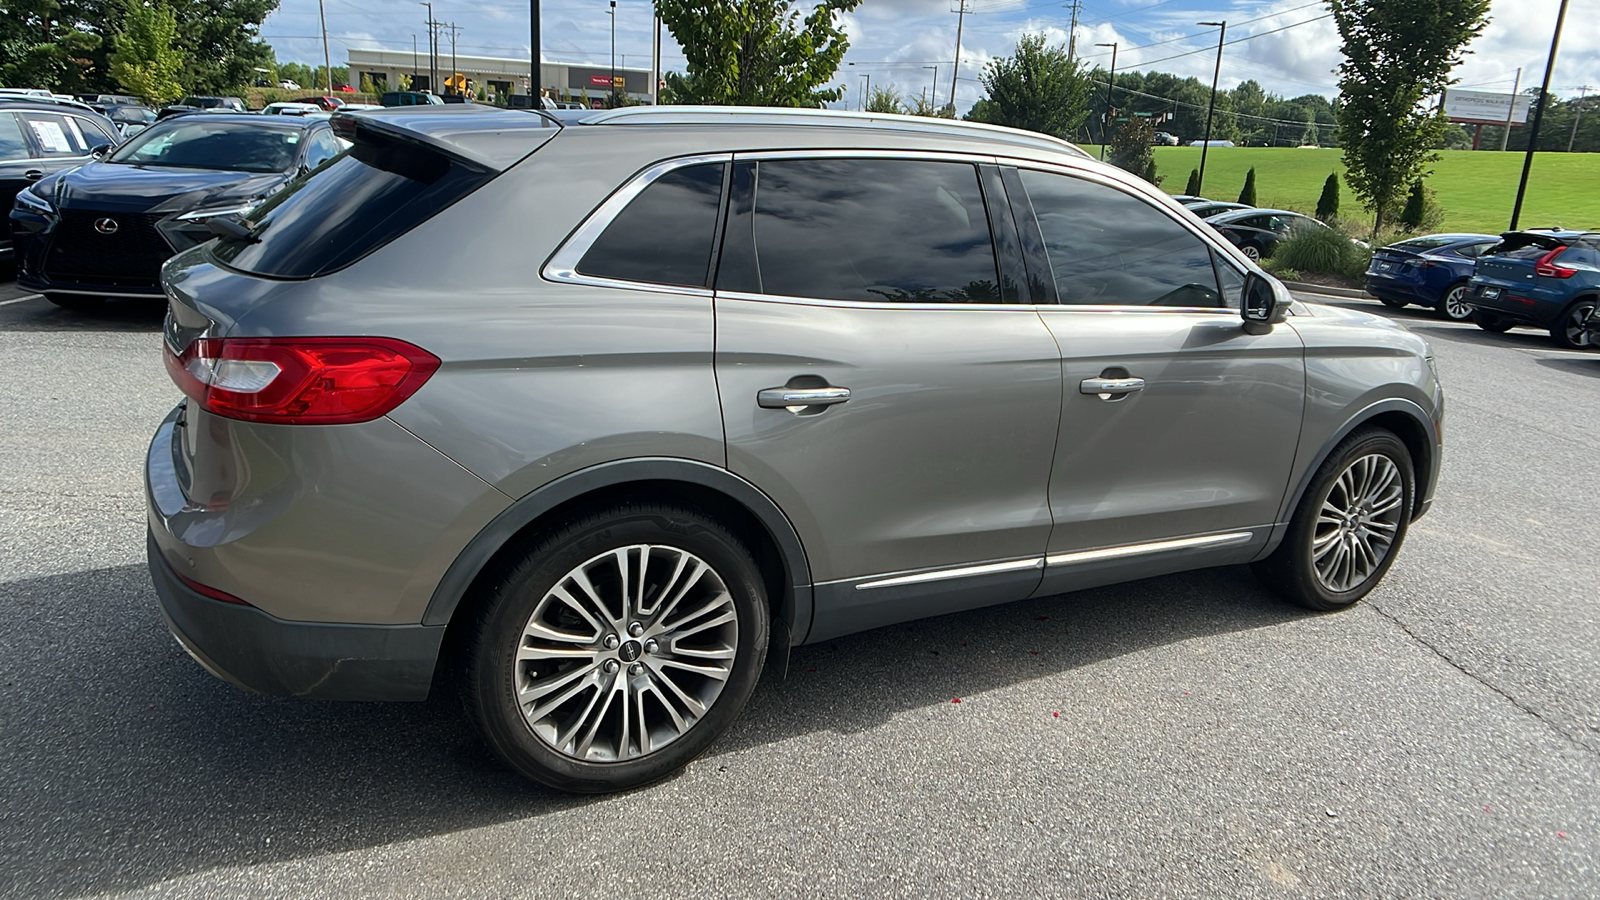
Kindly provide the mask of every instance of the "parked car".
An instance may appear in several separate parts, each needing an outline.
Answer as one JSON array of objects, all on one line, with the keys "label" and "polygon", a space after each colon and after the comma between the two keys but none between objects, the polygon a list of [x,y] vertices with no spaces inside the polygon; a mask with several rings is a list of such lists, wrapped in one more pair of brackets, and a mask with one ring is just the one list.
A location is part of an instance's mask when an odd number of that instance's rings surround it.
[{"label": "parked car", "polygon": [[334,87],[335,91],[343,93],[358,93],[357,88],[347,83],[345,84],[341,84]]},{"label": "parked car", "polygon": [[1435,490],[1442,395],[1423,339],[1362,311],[1302,305],[1214,232],[1173,210],[1154,187],[1049,136],[934,119],[883,129],[872,115],[816,110],[627,108],[563,126],[544,114],[466,105],[333,117],[355,150],[228,224],[228,235],[179,255],[164,269],[166,367],[187,397],[158,428],[147,460],[151,573],[173,634],[211,672],[266,694],[419,701],[443,666],[459,673],[467,710],[490,746],[523,775],[567,791],[611,791],[658,780],[694,758],[734,721],[767,661],[783,666],[790,646],[920,617],[1193,568],[1249,562],[1284,597],[1320,610],[1350,606],[1379,582]]},{"label": "parked car", "polygon": [[0,88],[0,96],[11,96],[32,99],[51,100],[54,96],[50,91],[36,88]]},{"label": "parked car", "polygon": [[1324,224],[1309,216],[1286,210],[1246,208],[1215,215],[1206,219],[1206,223],[1215,229],[1251,259],[1256,260],[1270,257],[1280,241],[1300,230],[1311,228],[1325,228]]},{"label": "parked car", "polygon": [[1492,235],[1468,233],[1428,235],[1404,240],[1375,251],[1366,274],[1365,291],[1393,309],[1413,304],[1435,308],[1446,320],[1463,321],[1471,317],[1472,309],[1465,301],[1478,256],[1500,240]]},{"label": "parked car", "polygon": [[1183,205],[1188,206],[1198,203],[1205,203],[1214,202],[1205,197],[1193,195],[1175,195],[1171,198]]},{"label": "parked car", "polygon": [[[20,192],[60,171],[80,165],[90,160],[95,150],[108,148],[118,140],[116,126],[99,114],[66,108],[53,101],[34,101],[17,95],[0,102],[0,200],[8,209]],[[0,228],[0,261],[13,257],[13,240],[9,228]]]},{"label": "parked car", "polygon": [[437,95],[425,91],[421,92],[411,91],[393,91],[383,93],[380,98],[381,105],[385,107],[394,107],[428,105],[444,105],[444,100]]},{"label": "parked car", "polygon": [[295,81],[286,79],[278,81],[278,88],[285,90],[300,90],[301,86]]},{"label": "parked car", "polygon": [[1548,330],[1557,345],[1569,349],[1590,348],[1590,335],[1585,324],[1600,298],[1600,233],[1551,229],[1509,232],[1480,255],[1464,302],[1473,309],[1472,320],[1486,331],[1503,332],[1515,326],[1531,326]]},{"label": "parked car", "polygon": [[177,103],[165,107],[158,112],[158,119],[174,115],[198,111],[247,112],[247,108],[242,98],[214,96],[186,96]]},{"label": "parked car", "polygon": [[325,115],[324,111],[319,107],[313,104],[296,102],[278,102],[269,104],[260,111],[262,115],[283,115],[292,116]]},{"label": "parked car", "polygon": [[1242,209],[1252,209],[1251,205],[1233,202],[1214,201],[1199,200],[1201,201],[1183,204],[1195,215],[1203,219],[1226,212]]},{"label": "parked car", "polygon": [[313,105],[324,111],[335,111],[344,106],[346,101],[340,98],[322,95],[298,98],[295,102]]},{"label": "parked car", "polygon": [[117,126],[120,138],[124,140],[137,134],[154,123],[157,117],[155,111],[147,107],[134,105],[114,105],[107,108],[106,116]]},{"label": "parked car", "polygon": [[1179,138],[1175,135],[1162,131],[1158,131],[1153,134],[1152,143],[1158,146],[1179,146]]},{"label": "parked car", "polygon": [[1207,146],[1214,147],[1235,147],[1235,143],[1230,140],[1218,140],[1214,139],[1209,141],[1201,140],[1196,140],[1189,142],[1188,146],[1195,147]]},{"label": "parked car", "polygon": [[213,238],[210,221],[236,215],[260,202],[296,175],[315,168],[342,150],[326,119],[216,114],[174,117],[155,124],[102,158],[38,181],[29,189],[16,195],[10,222],[16,243],[18,287],[44,294],[51,303],[70,308],[94,307],[108,297],[148,297],[162,294],[157,278],[162,265],[174,253]]},{"label": "parked car", "polygon": [[86,94],[75,95],[75,99],[103,112],[112,107],[121,106],[144,106],[144,101],[137,97],[129,95],[101,94]]}]

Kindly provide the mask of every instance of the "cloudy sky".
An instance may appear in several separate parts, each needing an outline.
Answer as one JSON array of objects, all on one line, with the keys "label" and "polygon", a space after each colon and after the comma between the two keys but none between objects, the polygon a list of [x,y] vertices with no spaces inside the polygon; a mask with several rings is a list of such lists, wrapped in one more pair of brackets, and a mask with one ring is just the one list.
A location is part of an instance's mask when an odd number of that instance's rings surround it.
[{"label": "cloudy sky", "polygon": [[[1287,96],[1336,93],[1333,71],[1339,60],[1337,34],[1322,0],[1079,0],[1078,53],[1108,64],[1110,51],[1095,44],[1118,42],[1118,69],[1153,69],[1210,79],[1218,31],[1195,23],[1225,19],[1229,24],[1221,74],[1224,88],[1254,78],[1269,91]],[[958,0],[865,0],[845,21],[852,43],[836,83],[847,86],[847,102],[853,105],[869,74],[874,85],[891,83],[908,95],[937,87],[940,102],[948,100],[955,54]],[[1523,67],[1523,87],[1541,78],[1559,0],[1493,0],[1491,23],[1457,73],[1462,88],[1510,92],[1516,68]],[[1068,39],[1071,0],[968,0],[955,91],[963,110],[982,94],[976,77],[988,59],[1010,53],[1019,34],[1042,31],[1059,43]],[[414,33],[426,48],[426,11],[421,4],[384,0],[324,0],[334,65],[343,64],[345,47],[410,48]],[[434,16],[462,27],[456,44],[461,54],[525,57],[528,51],[527,3],[435,0]],[[612,38],[606,0],[551,0],[543,5],[543,57],[546,62],[608,63]],[[1574,95],[1581,84],[1600,86],[1600,0],[1571,0],[1551,90],[1560,95]],[[283,0],[279,10],[266,20],[261,31],[282,59],[321,63],[317,0]],[[619,65],[649,66],[651,0],[617,0],[616,45]],[[683,69],[682,51],[667,33],[663,39],[663,68]]]}]

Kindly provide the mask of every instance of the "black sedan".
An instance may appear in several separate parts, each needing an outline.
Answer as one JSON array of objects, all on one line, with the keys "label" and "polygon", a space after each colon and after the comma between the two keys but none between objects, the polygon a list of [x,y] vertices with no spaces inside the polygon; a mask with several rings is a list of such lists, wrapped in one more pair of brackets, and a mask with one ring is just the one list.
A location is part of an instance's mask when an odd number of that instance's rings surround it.
[{"label": "black sedan", "polygon": [[10,217],[16,245],[18,287],[42,293],[55,304],[77,309],[98,304],[108,297],[159,296],[158,274],[166,258],[212,238],[208,220],[242,214],[299,174],[310,171],[340,153],[342,146],[325,119],[214,114],[178,117],[156,123],[101,159],[41,181],[17,195]]},{"label": "black sedan", "polygon": [[1272,209],[1241,209],[1212,216],[1204,220],[1253,260],[1270,257],[1280,241],[1302,230],[1328,227],[1314,218],[1291,211]]}]

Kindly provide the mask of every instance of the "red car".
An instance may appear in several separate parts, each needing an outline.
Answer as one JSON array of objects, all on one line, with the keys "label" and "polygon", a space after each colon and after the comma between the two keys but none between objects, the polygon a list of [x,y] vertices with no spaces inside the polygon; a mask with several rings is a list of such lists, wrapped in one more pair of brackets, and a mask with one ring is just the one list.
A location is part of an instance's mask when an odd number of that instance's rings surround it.
[{"label": "red car", "polygon": [[300,98],[292,102],[307,103],[312,104],[326,111],[335,111],[344,105],[345,101],[339,98],[328,96],[312,96]]},{"label": "red car", "polygon": [[349,84],[341,84],[334,89],[339,92],[350,93],[356,93],[357,89]]}]

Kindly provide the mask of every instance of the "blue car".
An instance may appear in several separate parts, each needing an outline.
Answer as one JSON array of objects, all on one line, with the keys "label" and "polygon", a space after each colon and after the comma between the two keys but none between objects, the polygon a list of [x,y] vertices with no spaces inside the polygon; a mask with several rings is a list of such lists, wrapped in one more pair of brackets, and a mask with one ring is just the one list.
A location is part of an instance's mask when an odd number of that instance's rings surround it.
[{"label": "blue car", "polygon": [[1474,309],[1473,319],[1482,329],[1499,333],[1519,325],[1547,329],[1558,346],[1575,350],[1592,346],[1593,339],[1585,324],[1600,301],[1600,233],[1550,229],[1510,232],[1480,256],[1465,302]]},{"label": "blue car", "polygon": [[1494,235],[1461,233],[1457,234],[1436,234],[1408,239],[1376,250],[1366,273],[1365,291],[1387,306],[1398,309],[1413,304],[1434,308],[1446,319],[1463,322],[1472,316],[1472,308],[1465,300],[1478,256],[1501,240]]}]

